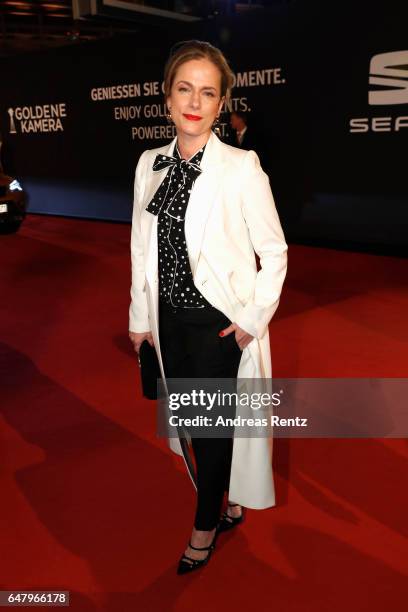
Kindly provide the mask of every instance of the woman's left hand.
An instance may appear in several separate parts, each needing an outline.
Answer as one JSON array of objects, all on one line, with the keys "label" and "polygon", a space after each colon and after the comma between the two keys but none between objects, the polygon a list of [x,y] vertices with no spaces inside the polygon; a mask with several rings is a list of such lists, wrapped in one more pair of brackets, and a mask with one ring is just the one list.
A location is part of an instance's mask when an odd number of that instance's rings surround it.
[{"label": "woman's left hand", "polygon": [[234,332],[235,332],[235,339],[241,350],[243,350],[255,337],[251,335],[238,326],[236,323],[232,323],[231,325],[221,331],[219,334],[222,337],[224,337]]}]

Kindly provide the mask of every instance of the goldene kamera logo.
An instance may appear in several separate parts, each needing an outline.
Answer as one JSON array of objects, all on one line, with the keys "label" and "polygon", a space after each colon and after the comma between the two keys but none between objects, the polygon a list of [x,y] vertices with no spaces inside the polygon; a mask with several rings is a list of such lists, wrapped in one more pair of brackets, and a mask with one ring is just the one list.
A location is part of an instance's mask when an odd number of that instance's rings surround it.
[{"label": "goldene kamera logo", "polygon": [[9,134],[24,134],[43,133],[64,132],[64,120],[67,116],[66,103],[57,103],[55,104],[48,104],[29,106],[23,106],[11,107],[7,109],[9,117]]}]

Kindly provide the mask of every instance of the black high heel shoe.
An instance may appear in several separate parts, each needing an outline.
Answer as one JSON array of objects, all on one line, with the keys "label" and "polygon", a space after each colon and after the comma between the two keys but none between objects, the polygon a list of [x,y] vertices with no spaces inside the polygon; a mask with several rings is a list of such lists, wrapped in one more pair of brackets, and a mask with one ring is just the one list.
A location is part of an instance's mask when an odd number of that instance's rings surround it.
[{"label": "black high heel shoe", "polygon": [[218,535],[216,530],[211,544],[207,547],[200,548],[193,546],[189,541],[189,546],[193,549],[198,551],[202,551],[207,550],[208,552],[207,556],[201,560],[194,559],[183,554],[179,562],[177,573],[179,575],[188,573],[197,569],[203,566],[208,562],[215,547],[217,535]]},{"label": "black high heel shoe", "polygon": [[[218,525],[217,532],[219,533],[227,531],[233,528],[243,522],[244,515],[243,514],[243,509],[241,506],[241,515],[238,517],[232,517],[225,511],[222,515],[220,521]],[[240,504],[234,504],[228,503],[228,507],[240,506]]]}]

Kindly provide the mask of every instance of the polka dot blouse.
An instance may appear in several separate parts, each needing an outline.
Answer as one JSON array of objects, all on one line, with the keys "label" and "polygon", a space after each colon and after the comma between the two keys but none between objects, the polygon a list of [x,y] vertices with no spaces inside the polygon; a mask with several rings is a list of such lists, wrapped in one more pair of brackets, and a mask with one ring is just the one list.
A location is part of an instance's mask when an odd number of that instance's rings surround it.
[{"label": "polka dot blouse", "polygon": [[[163,162],[169,159],[178,160],[168,172],[153,199],[154,200],[165,200],[158,212],[158,261],[159,283],[159,296],[160,300],[178,308],[204,308],[210,305],[194,284],[188,256],[185,234],[185,216],[192,188],[197,177],[200,173],[199,165],[202,159],[205,146],[200,149],[187,163],[182,159],[176,143],[172,159],[162,155]],[[160,155],[155,160],[160,164]]]}]

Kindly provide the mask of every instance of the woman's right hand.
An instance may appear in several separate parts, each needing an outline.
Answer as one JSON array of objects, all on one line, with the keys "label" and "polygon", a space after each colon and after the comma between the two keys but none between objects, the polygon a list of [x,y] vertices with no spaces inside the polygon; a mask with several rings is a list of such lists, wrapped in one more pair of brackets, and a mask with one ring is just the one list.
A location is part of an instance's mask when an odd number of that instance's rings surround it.
[{"label": "woman's right hand", "polygon": [[147,340],[152,347],[154,346],[153,338],[151,332],[142,332],[138,333],[129,331],[129,337],[133,345],[133,347],[136,353],[139,354],[141,344],[142,344],[144,340]]}]

